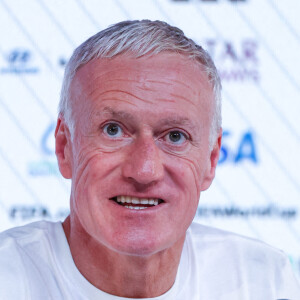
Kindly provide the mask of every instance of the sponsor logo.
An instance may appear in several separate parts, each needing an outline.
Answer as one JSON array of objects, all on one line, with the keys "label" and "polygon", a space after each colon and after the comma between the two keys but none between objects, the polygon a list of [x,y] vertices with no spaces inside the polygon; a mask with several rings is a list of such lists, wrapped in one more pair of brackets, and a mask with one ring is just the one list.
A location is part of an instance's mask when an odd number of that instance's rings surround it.
[{"label": "sponsor logo", "polygon": [[45,160],[47,159],[43,160],[30,162],[28,163],[27,168],[28,174],[35,177],[38,176],[59,176],[60,174],[58,166],[56,160],[50,161],[52,160]]},{"label": "sponsor logo", "polygon": [[54,138],[55,123],[53,122],[48,125],[43,134],[41,138],[40,145],[41,153],[43,157],[41,160],[35,161],[30,161],[27,165],[27,170],[28,174],[35,177],[38,176],[59,176],[60,174],[57,163],[55,155],[55,151],[54,147],[55,143]]},{"label": "sponsor logo", "polygon": [[214,39],[206,39],[203,44],[205,49],[208,51],[215,63],[222,81],[231,82],[242,82],[249,81],[257,83],[260,79],[259,67],[258,50],[259,49],[257,41],[253,39],[244,39],[237,42],[229,41],[221,41]]},{"label": "sponsor logo", "polygon": [[233,138],[233,133],[228,130],[224,130],[222,137],[222,144],[221,148],[219,161],[219,165],[230,162],[234,164],[239,164],[245,161],[250,162],[254,164],[258,164],[258,160],[256,147],[255,136],[253,132],[247,131],[242,133],[238,142],[236,145],[228,144],[228,139]]},{"label": "sponsor logo", "polygon": [[48,126],[45,130],[41,138],[40,146],[41,148],[42,153],[46,155],[47,156],[51,156],[55,154],[54,143],[54,133],[56,124],[53,122],[48,125]]},{"label": "sponsor logo", "polygon": [[298,212],[296,207],[283,208],[275,205],[259,206],[243,207],[235,205],[227,206],[207,206],[199,205],[196,216],[200,218],[207,217],[211,217],[234,218],[267,218],[271,219],[278,218],[287,220],[291,220],[297,217]]},{"label": "sponsor logo", "polygon": [[68,61],[65,57],[62,56],[58,58],[58,65],[61,67],[65,67],[65,65],[66,65]]},{"label": "sponsor logo", "polygon": [[68,216],[69,212],[69,209],[65,208],[57,209],[56,211],[52,212],[51,212],[49,208],[45,206],[39,206],[17,205],[13,205],[9,210],[9,216],[11,220],[11,221],[16,222],[31,221],[37,219],[58,220],[64,219]]},{"label": "sponsor logo", "polygon": [[6,61],[6,66],[0,69],[0,73],[15,73],[19,74],[21,73],[30,74],[34,74],[39,72],[39,69],[35,66],[33,64],[33,57],[31,52],[27,49],[23,49],[19,48],[21,49],[14,49],[9,52],[5,57]]}]

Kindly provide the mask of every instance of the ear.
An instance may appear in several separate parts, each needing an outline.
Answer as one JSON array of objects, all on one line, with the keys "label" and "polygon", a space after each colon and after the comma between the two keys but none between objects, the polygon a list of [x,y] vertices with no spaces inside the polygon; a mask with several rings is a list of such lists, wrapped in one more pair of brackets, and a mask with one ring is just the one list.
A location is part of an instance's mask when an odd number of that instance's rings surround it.
[{"label": "ear", "polygon": [[57,158],[60,172],[64,178],[68,179],[72,178],[72,167],[71,161],[72,153],[71,142],[71,138],[69,130],[64,120],[60,115],[58,118],[56,127],[55,132],[55,151]]},{"label": "ear", "polygon": [[210,154],[210,159],[209,159],[207,168],[205,174],[203,182],[202,181],[201,191],[203,191],[209,188],[215,176],[215,171],[219,158],[220,151],[222,138],[222,129],[220,129],[218,136],[218,137],[212,150]]}]

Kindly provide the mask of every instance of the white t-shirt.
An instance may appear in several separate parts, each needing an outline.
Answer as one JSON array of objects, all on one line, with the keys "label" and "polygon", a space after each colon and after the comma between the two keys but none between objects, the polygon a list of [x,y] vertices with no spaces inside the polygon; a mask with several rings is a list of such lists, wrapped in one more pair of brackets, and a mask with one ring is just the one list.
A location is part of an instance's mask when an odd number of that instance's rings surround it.
[{"label": "white t-shirt", "polygon": [[[293,274],[289,261],[283,253],[261,242],[219,230],[193,223],[188,230],[175,283],[167,293],[155,298],[147,298],[154,300],[250,300],[300,299],[300,287]],[[6,300],[17,299],[47,300],[88,299],[114,300],[129,299],[111,295],[101,291],[88,282],[77,269],[73,261],[66,237],[60,222],[54,223],[43,221],[8,230],[0,234],[0,299]]]}]

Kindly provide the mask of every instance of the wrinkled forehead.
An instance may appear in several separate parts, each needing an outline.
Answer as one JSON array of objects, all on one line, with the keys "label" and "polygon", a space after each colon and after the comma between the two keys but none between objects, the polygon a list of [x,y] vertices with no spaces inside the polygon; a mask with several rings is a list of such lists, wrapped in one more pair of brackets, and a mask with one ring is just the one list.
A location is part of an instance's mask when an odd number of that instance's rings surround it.
[{"label": "wrinkled forehead", "polygon": [[156,78],[163,77],[170,79],[182,79],[182,82],[191,81],[202,86],[203,81],[207,83],[207,88],[212,87],[204,68],[199,62],[184,55],[171,53],[159,53],[161,54],[151,56],[135,58],[127,55],[119,55],[113,58],[104,58],[94,59],[83,65],[77,70],[73,78],[73,82],[79,79],[80,83],[90,83],[94,79],[100,78],[104,81],[108,78],[115,76],[123,76],[142,81],[152,75]]},{"label": "wrinkled forehead", "polygon": [[88,105],[88,102],[103,101],[110,98],[121,97],[125,100],[140,99],[144,104],[156,100],[156,105],[165,105],[165,101],[177,101],[180,99],[195,106],[206,104],[210,107],[213,101],[213,88],[203,67],[198,63],[182,55],[166,53],[150,57],[134,58],[122,55],[109,59],[96,59],[89,62],[78,70],[73,79],[71,85],[71,97],[72,105],[74,105],[82,110],[82,105]]}]

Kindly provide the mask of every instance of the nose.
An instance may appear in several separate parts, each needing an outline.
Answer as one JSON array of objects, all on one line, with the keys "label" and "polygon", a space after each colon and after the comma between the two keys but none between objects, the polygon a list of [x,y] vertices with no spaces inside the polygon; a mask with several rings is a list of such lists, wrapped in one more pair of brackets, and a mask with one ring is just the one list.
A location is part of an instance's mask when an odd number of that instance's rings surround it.
[{"label": "nose", "polygon": [[161,180],[164,174],[164,169],[162,161],[160,155],[160,151],[152,137],[149,136],[136,141],[130,147],[130,151],[128,151],[127,156],[123,164],[122,169],[123,176],[128,180],[140,187],[145,187],[153,184]]}]

